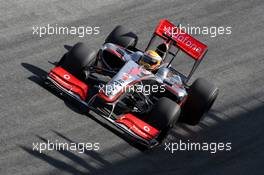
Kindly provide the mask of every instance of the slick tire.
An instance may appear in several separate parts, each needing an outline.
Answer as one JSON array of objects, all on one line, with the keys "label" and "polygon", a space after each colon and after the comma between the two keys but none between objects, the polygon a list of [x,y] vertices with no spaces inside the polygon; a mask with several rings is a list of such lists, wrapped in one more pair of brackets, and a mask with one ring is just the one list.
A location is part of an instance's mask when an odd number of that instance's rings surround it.
[{"label": "slick tire", "polygon": [[118,26],[116,26],[113,30],[108,36],[105,40],[105,43],[111,43],[116,44],[125,48],[130,47],[135,47],[137,43],[138,39],[137,35],[130,31],[124,27],[120,25]]},{"label": "slick tire", "polygon": [[72,74],[78,77],[82,72],[83,69],[91,64],[95,61],[96,52],[93,50],[89,48],[83,43],[76,43],[70,50],[70,51],[63,56],[59,63],[60,66]]},{"label": "slick tire", "polygon": [[155,103],[150,113],[150,116],[148,122],[150,125],[160,130],[161,132],[157,138],[160,143],[167,137],[168,133],[173,126],[174,126],[177,121],[179,117],[181,112],[181,108],[180,107],[177,103],[166,97],[162,97]]},{"label": "slick tire", "polygon": [[219,91],[219,90],[215,85],[202,78],[198,78],[190,87],[188,91],[188,97],[184,105],[183,104],[180,120],[186,123],[191,125],[195,125],[198,124],[206,112],[208,112],[214,103],[218,95]]}]

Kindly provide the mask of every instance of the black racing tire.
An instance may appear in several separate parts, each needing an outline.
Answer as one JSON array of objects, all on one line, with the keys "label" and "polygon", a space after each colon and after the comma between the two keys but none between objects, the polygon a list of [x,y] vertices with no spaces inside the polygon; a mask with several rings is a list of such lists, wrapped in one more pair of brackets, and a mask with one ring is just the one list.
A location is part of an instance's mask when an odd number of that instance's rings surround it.
[{"label": "black racing tire", "polygon": [[181,112],[181,108],[180,107],[177,103],[166,97],[162,97],[155,103],[150,113],[150,116],[147,122],[152,126],[160,130],[161,132],[159,135],[157,139],[160,143],[167,137],[168,133],[173,126],[174,126],[177,121],[179,117]]},{"label": "black racing tire", "polygon": [[120,25],[118,26],[116,26],[113,30],[108,36],[105,40],[105,43],[111,43],[116,44],[123,47],[127,48],[128,47],[136,47],[136,46],[138,39],[137,35],[130,31],[124,27]]},{"label": "black racing tire", "polygon": [[188,91],[188,97],[182,108],[182,112],[181,114],[180,121],[182,121],[187,124],[194,125],[198,124],[201,120],[205,113],[209,111],[214,103],[218,95],[219,91],[219,89],[213,84],[202,78],[198,78],[190,87]]},{"label": "black racing tire", "polygon": [[72,74],[77,76],[81,74],[83,69],[91,64],[95,61],[96,56],[96,52],[88,47],[83,43],[77,43],[71,48],[69,52],[64,55],[59,62],[59,64],[57,64]]}]

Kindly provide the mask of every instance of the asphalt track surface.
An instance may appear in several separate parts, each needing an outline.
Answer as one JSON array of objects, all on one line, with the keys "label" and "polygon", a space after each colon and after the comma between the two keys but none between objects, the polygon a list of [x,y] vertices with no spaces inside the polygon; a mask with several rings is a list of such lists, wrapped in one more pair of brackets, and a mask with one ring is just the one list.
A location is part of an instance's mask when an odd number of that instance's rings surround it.
[{"label": "asphalt track surface", "polygon": [[[264,114],[264,34],[264,0],[184,0],[150,1],[143,0],[133,1],[93,1],[77,0],[73,1],[51,0],[1,0],[0,5],[0,149],[0,174],[4,175],[11,174],[145,174],[237,174],[263,174]],[[85,115],[76,107],[70,103],[59,98],[41,86],[40,76],[44,75],[54,66],[50,62],[56,62],[65,51],[62,45],[67,44],[71,45],[81,40],[95,49],[99,47],[108,33],[118,24],[126,25],[139,35],[139,48],[144,48],[148,41],[155,26],[162,17],[174,21],[182,20],[183,25],[190,24],[196,26],[232,26],[232,34],[213,38],[200,35],[196,37],[209,46],[209,52],[193,78],[203,77],[214,82],[220,88],[220,94],[213,108],[200,125],[193,127],[181,124],[172,131],[167,141],[174,142],[181,140],[193,142],[232,142],[232,150],[228,152],[223,151],[212,154],[207,151],[177,151],[172,154],[164,150],[164,145],[147,152],[142,152],[107,127],[95,117]],[[76,36],[57,35],[40,37],[32,34],[32,25],[56,24],[72,26],[78,26],[83,25],[100,27],[100,35],[87,35],[83,39]],[[65,142],[100,142],[100,151],[87,151],[83,154],[69,151],[47,151],[42,154],[32,150],[32,142],[44,142],[47,140]]]}]

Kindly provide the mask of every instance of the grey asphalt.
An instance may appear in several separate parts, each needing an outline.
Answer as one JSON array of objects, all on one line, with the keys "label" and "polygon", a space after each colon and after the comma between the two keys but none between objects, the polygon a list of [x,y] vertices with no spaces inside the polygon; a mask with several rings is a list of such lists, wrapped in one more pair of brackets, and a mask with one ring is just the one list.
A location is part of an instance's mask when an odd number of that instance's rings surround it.
[{"label": "grey asphalt", "polygon": [[[264,156],[263,148],[264,140],[264,53],[264,0],[156,0],[152,1],[144,0],[131,1],[111,0],[93,1],[77,0],[73,1],[65,0],[0,0],[0,155],[0,175],[15,174],[139,174],[204,174],[208,175],[217,174],[263,174],[264,170],[263,164]],[[185,25],[189,24],[195,26],[232,26],[232,34],[213,38],[209,36],[195,36],[209,46],[209,52],[193,78],[203,77],[214,82],[220,88],[220,94],[213,108],[199,125],[194,127],[181,124],[172,131],[167,142],[177,142],[181,140],[193,142],[232,142],[232,151],[220,151],[215,154],[205,151],[177,151],[172,154],[164,150],[164,145],[147,152],[142,152],[109,128],[96,117],[84,115],[77,107],[53,94],[41,86],[40,76],[45,75],[53,66],[50,62],[56,62],[65,51],[62,45],[67,44],[71,45],[81,40],[95,49],[103,43],[105,36],[117,25],[122,23],[139,35],[139,48],[144,48],[148,41],[156,25],[161,18],[166,18],[174,22],[181,21]],[[48,24],[74,26],[100,26],[100,35],[86,35],[83,39],[76,36],[58,35],[39,37],[32,34],[32,26]],[[32,150],[32,143],[44,142],[48,140],[62,142],[100,142],[100,151],[87,151],[83,154],[69,151],[47,151],[41,154]]]}]

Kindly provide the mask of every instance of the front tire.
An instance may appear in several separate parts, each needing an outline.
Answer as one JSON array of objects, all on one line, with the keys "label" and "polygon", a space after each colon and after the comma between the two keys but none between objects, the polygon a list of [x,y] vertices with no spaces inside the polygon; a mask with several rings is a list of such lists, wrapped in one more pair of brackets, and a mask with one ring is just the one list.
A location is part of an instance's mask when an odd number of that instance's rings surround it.
[{"label": "front tire", "polygon": [[137,43],[138,39],[137,35],[132,32],[131,32],[123,26],[119,25],[120,26],[116,26],[114,29],[108,36],[105,40],[105,43],[111,43],[116,44],[123,47],[127,48],[128,47],[135,47]]},{"label": "front tire", "polygon": [[148,121],[149,124],[154,127],[160,130],[161,131],[157,139],[160,143],[167,137],[168,133],[170,130],[175,124],[180,116],[181,110],[180,106],[175,102],[168,98],[164,97],[162,97],[155,103],[150,113],[150,117]]},{"label": "front tire", "polygon": [[58,66],[60,66],[69,72],[77,77],[78,77],[83,73],[83,69],[91,64],[95,61],[95,55],[96,55],[95,51],[90,49],[83,43],[77,43],[71,48],[69,52],[64,55],[61,59],[58,64]]},{"label": "front tire", "polygon": [[180,119],[182,121],[186,123],[191,125],[195,125],[199,123],[205,113],[208,112],[214,103],[218,95],[219,91],[219,89],[213,84],[209,82],[202,78],[198,78],[190,87],[189,91],[188,92],[188,97],[185,103],[182,108],[182,113]]}]

